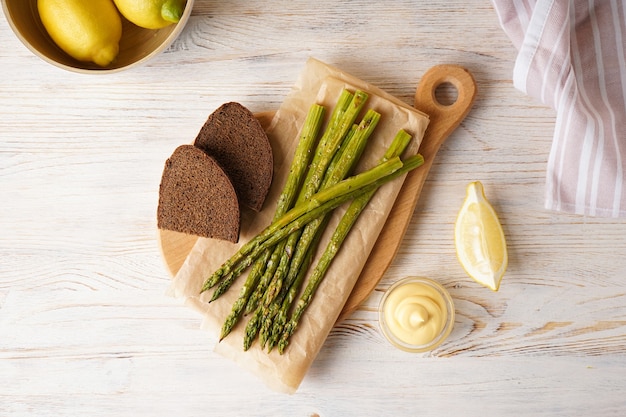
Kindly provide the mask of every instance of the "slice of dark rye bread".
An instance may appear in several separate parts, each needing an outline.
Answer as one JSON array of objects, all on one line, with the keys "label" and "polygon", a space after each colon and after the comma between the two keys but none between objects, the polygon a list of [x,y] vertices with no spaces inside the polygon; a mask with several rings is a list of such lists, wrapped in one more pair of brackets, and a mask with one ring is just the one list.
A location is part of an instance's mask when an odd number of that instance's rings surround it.
[{"label": "slice of dark rye bread", "polygon": [[235,102],[229,102],[222,105],[210,115],[201,129],[193,144],[217,160],[231,180],[236,191],[241,205],[246,206],[255,211],[260,211],[267,195],[273,178],[273,154],[271,146],[265,131],[260,123],[248,109],[239,103]]},{"label": "slice of dark rye bread", "polygon": [[213,238],[234,242],[238,242],[240,226],[240,213],[237,195],[229,177],[215,160],[200,149],[191,145],[180,145],[166,162],[162,176],[159,192],[159,200],[157,212],[157,222],[158,228],[180,232],[204,237]]}]

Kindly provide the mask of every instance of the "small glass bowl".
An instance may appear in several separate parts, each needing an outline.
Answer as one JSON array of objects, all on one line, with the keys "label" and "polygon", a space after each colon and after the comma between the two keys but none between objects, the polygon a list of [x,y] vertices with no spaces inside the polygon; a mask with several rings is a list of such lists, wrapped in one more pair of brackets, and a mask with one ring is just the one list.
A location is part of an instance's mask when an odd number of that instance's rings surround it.
[{"label": "small glass bowl", "polygon": [[[439,283],[429,278],[423,277],[406,277],[393,284],[385,293],[382,298],[379,307],[379,322],[382,332],[389,342],[399,349],[409,352],[417,353],[431,351],[443,343],[451,332],[454,324],[455,316],[455,310],[453,301],[448,291]],[[445,309],[447,316],[445,324],[439,333],[428,343],[416,345],[407,343],[396,336],[388,325],[388,321],[385,315],[385,306],[391,293],[408,284],[418,284],[426,286],[436,291],[441,297],[445,305]]]}]

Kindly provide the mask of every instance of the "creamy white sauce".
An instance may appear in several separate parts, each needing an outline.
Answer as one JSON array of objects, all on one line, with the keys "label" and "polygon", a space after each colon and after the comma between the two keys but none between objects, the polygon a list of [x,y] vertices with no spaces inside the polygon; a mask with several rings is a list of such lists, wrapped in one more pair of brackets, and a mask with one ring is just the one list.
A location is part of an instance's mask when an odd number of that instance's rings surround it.
[{"label": "creamy white sauce", "polygon": [[448,315],[446,301],[440,292],[429,285],[417,282],[411,282],[398,286],[389,293],[383,307],[384,316],[389,331],[402,342],[413,345],[425,345],[437,338],[446,325]]}]

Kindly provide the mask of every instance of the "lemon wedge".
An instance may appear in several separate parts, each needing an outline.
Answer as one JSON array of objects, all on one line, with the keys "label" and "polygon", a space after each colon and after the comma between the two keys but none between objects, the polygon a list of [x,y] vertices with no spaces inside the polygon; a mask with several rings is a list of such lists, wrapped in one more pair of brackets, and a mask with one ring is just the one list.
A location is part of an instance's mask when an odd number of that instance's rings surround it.
[{"label": "lemon wedge", "polygon": [[470,277],[480,284],[489,288],[497,292],[507,267],[508,259],[506,242],[502,227],[495,211],[485,196],[483,185],[480,181],[474,181],[467,186],[465,199],[459,212],[455,224],[455,246],[458,259],[462,266]]}]

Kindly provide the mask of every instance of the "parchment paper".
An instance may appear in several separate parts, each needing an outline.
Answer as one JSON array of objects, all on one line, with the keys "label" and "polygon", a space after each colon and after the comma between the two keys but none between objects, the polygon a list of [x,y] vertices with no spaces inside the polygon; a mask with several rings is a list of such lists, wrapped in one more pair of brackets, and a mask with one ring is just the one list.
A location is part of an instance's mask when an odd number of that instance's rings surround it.
[{"label": "parchment paper", "polygon": [[[244,243],[269,224],[275,210],[276,202],[285,182],[300,130],[309,108],[315,102],[324,105],[329,115],[343,87],[353,91],[358,88],[371,94],[366,106],[381,113],[381,120],[369,142],[357,170],[371,167],[379,160],[399,129],[404,129],[414,137],[406,154],[416,154],[428,122],[427,116],[381,90],[311,57],[292,90],[276,113],[268,129],[268,135],[273,148],[275,165],[274,179],[263,210],[253,216],[248,212],[242,220],[241,238],[238,244],[203,238],[199,239],[173,281],[170,292],[203,315],[202,327],[218,337],[223,320],[229,313],[246,275],[242,275],[229,291],[213,303],[207,303],[212,291],[198,295],[204,280],[213,272]],[[272,389],[293,394],[302,381],[337,319],[354,285],[385,222],[403,182],[403,177],[381,187],[362,214],[345,241],[302,319],[285,353],[281,356],[275,348],[271,353],[261,350],[257,342],[247,352],[243,351],[243,330],[248,320],[244,317],[230,335],[216,345],[215,351],[231,359],[250,372],[257,375]],[[319,247],[322,251],[345,209],[341,207],[335,211]]]}]

